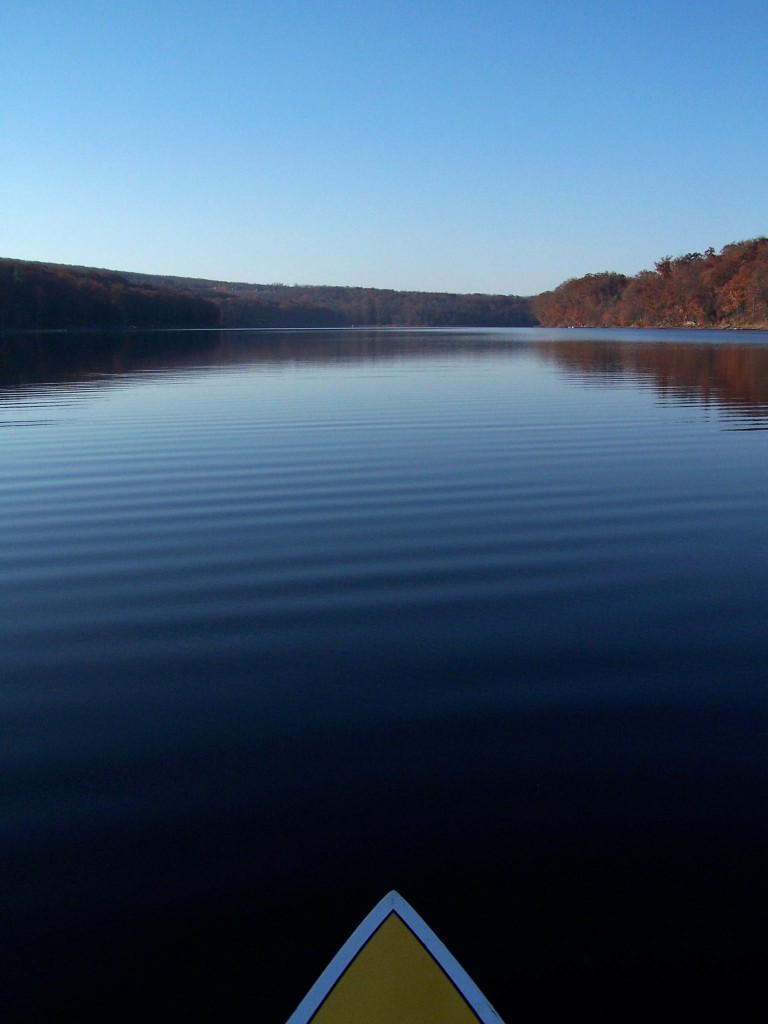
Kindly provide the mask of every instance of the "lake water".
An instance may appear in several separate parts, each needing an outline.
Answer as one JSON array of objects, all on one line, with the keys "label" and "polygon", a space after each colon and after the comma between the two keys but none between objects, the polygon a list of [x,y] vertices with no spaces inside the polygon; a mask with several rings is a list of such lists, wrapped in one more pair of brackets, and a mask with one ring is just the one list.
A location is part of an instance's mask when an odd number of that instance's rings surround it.
[{"label": "lake water", "polygon": [[353,927],[388,890],[398,888],[432,926],[506,1019],[571,1006],[593,1020],[620,1010],[622,1020],[700,1017],[722,998],[741,1020],[747,995],[764,997],[768,673],[768,333],[540,330],[220,332],[25,336],[0,338],[1,641],[4,1000],[8,1018],[37,1019],[68,1006],[84,1019],[159,1019],[172,1011],[223,1012],[230,1018],[282,1022]]}]

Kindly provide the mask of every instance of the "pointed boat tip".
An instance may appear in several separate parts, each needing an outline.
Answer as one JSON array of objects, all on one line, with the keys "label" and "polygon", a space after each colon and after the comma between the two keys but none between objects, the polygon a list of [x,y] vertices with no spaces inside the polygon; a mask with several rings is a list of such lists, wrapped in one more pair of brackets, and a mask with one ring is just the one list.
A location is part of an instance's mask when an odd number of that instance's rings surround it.
[{"label": "pointed boat tip", "polygon": [[383,908],[387,907],[394,911],[398,911],[417,916],[415,911],[408,901],[396,890],[392,889],[381,899],[374,909],[374,911]]},{"label": "pointed boat tip", "polygon": [[397,890],[391,889],[376,905],[359,925],[332,959],[289,1020],[287,1024],[311,1024],[317,1012],[349,968],[358,961],[358,955],[377,932],[385,920],[395,913],[417,944],[421,945],[467,1005],[478,1024],[502,1024],[499,1016],[473,981],[426,923]]}]

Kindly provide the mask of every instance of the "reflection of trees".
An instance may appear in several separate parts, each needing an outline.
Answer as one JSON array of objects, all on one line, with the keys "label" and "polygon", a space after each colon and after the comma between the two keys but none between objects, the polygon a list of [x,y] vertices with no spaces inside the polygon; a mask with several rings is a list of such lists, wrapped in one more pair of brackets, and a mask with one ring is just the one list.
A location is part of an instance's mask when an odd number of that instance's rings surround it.
[{"label": "reflection of trees", "polygon": [[[330,363],[387,361],[406,357],[410,359],[431,359],[444,358],[448,352],[479,356],[500,350],[510,353],[510,333],[475,333],[471,331],[452,333],[435,330],[361,329],[355,330],[321,331],[220,332],[216,355],[217,363],[308,363],[322,365]],[[514,351],[521,351],[532,344],[533,334],[515,335]]]},{"label": "reflection of trees", "polygon": [[[25,334],[0,336],[0,388],[11,389],[43,383],[50,384],[86,381],[93,384],[102,376],[106,386],[111,376],[146,371],[178,370],[194,366],[210,367],[246,364],[292,365],[391,360],[403,357],[430,359],[445,357],[447,351],[476,355],[498,351],[501,344],[505,352],[510,353],[509,335],[465,333],[448,334],[426,331],[370,330],[214,331]],[[530,343],[515,342],[514,351],[520,351]]]},{"label": "reflection of trees", "polygon": [[89,381],[95,377],[142,371],[168,369],[197,363],[215,344],[218,332],[160,332],[149,334],[138,332],[110,333],[106,332],[0,335],[0,388],[10,389],[44,383],[49,384]]},{"label": "reflection of trees", "polygon": [[293,366],[391,361],[401,359],[443,362],[459,354],[479,358],[502,354],[507,358],[529,351],[553,362],[567,372],[607,382],[630,376],[645,378],[662,394],[704,402],[713,402],[759,416],[768,416],[768,346],[726,343],[704,344],[650,341],[576,340],[570,331],[567,340],[554,340],[541,331],[453,332],[406,330],[288,330],[284,331],[210,331],[32,334],[0,336],[0,388],[7,393],[32,385],[83,382],[107,386],[115,376],[148,371],[177,371],[192,367],[259,365],[279,370]]},{"label": "reflection of trees", "polygon": [[646,378],[660,393],[705,403],[714,403],[755,416],[768,416],[768,347],[757,345],[672,343],[666,342],[648,343],[587,340],[583,341],[546,341],[538,344],[536,349],[568,372],[614,380],[622,375]]}]

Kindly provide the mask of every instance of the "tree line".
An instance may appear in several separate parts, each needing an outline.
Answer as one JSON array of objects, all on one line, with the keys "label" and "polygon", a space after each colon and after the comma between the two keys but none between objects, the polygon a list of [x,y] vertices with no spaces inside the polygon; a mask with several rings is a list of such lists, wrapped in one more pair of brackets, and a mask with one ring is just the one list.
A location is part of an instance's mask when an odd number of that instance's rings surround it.
[{"label": "tree line", "polygon": [[531,298],[517,295],[471,294],[407,291],[358,287],[272,284],[253,284],[127,274],[128,279],[189,289],[219,305],[222,327],[274,327],[479,326],[534,326],[537,322],[531,311]]},{"label": "tree line", "polygon": [[0,263],[0,329],[31,329],[93,327],[245,327],[456,326],[535,326],[529,296],[411,292],[368,288],[235,283],[102,270],[2,259]]},{"label": "tree line", "polygon": [[726,245],[718,254],[711,247],[703,253],[694,252],[675,258],[666,256],[655,263],[653,270],[644,270],[633,277],[611,272],[597,273],[566,281],[555,289],[536,296],[532,302],[532,310],[541,324],[546,326],[585,327],[615,326],[624,327],[739,327],[768,328],[768,238],[761,237]]},{"label": "tree line", "polygon": [[0,259],[0,330],[41,329],[147,327],[211,327],[218,323],[220,314],[216,304],[189,291],[127,281],[125,276],[117,273],[36,263],[9,259]]},{"label": "tree line", "polygon": [[725,246],[718,254],[713,248],[674,258],[667,256],[632,278],[616,272],[595,273],[566,281],[553,290],[534,296],[418,292],[354,287],[253,284],[106,271],[0,258],[0,329],[159,327],[238,327],[247,328],[425,326],[519,327],[536,325],[578,327],[768,327],[768,238],[762,237]]}]

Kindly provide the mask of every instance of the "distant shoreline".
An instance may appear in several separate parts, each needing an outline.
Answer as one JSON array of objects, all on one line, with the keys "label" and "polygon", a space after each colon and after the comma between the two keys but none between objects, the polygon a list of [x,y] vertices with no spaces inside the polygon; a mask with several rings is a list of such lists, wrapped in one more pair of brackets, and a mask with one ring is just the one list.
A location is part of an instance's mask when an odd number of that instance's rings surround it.
[{"label": "distant shoreline", "polygon": [[401,291],[359,287],[239,283],[127,272],[0,258],[0,332],[33,330],[120,330],[387,328],[612,328],[696,330],[768,330],[768,238],[760,237],[725,246],[719,254],[711,249],[674,258],[666,256],[633,277],[607,271],[565,281],[554,290],[535,295]]}]

